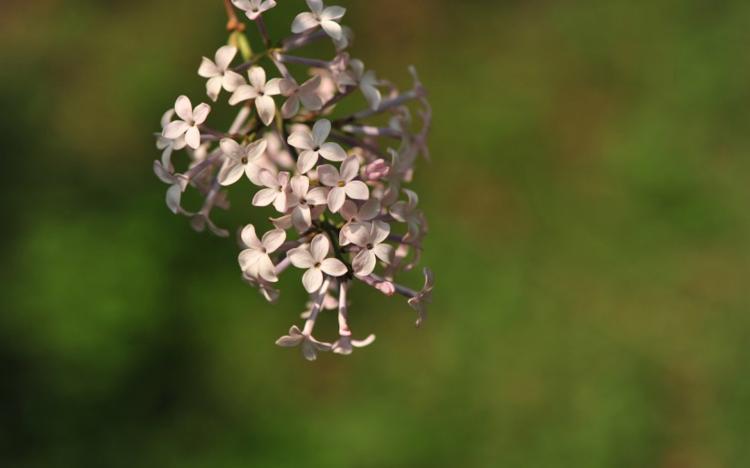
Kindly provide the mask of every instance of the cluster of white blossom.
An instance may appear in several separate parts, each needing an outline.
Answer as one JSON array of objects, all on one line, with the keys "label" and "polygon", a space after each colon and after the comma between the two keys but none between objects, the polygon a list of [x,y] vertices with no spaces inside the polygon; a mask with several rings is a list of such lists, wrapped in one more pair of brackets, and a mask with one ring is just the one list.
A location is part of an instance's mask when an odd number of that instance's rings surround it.
[{"label": "cluster of white blossom", "polygon": [[[229,44],[219,48],[212,59],[204,57],[197,74],[206,79],[206,95],[214,103],[225,90],[229,106],[236,106],[238,114],[226,133],[206,125],[212,107],[204,102],[195,106],[187,96],[178,96],[174,106],[162,117],[162,131],[157,134],[157,147],[163,151],[161,159],[154,162],[155,174],[170,187],[165,198],[171,211],[189,218],[197,231],[207,229],[219,236],[229,236],[228,230],[218,228],[210,218],[213,208],[229,209],[226,187],[236,185],[252,189],[252,205],[275,211],[262,235],[254,224],[243,227],[240,238],[245,248],[238,256],[244,279],[273,303],[280,293],[273,287],[281,274],[292,266],[302,270],[302,285],[310,296],[302,330],[295,325],[276,344],[286,347],[299,346],[306,359],[313,360],[320,350],[343,354],[372,343],[374,334],[362,340],[354,339],[348,323],[349,288],[357,281],[390,296],[398,294],[407,298],[410,306],[417,311],[417,326],[423,322],[433,286],[431,270],[424,269],[424,286],[414,290],[395,282],[397,274],[414,269],[420,260],[421,244],[428,227],[418,204],[418,195],[404,186],[412,180],[417,156],[429,157],[426,142],[432,113],[423,87],[412,68],[413,87],[403,93],[345,52],[354,38],[350,29],[340,24],[346,9],[336,6],[325,6],[321,0],[306,0],[309,10],[297,15],[291,26],[292,35],[273,43],[262,18],[277,5],[273,0],[226,0],[231,33]],[[339,338],[333,342],[320,341],[312,335],[319,314],[327,308],[338,312]],[[330,61],[293,55],[294,51],[326,38],[332,40],[335,55]],[[252,52],[235,8],[256,24],[266,49]],[[360,92],[367,104],[360,112],[337,116],[337,103]],[[204,197],[200,211],[192,212],[182,207],[182,196],[191,186]],[[189,158],[186,170],[177,172],[172,157],[174,150],[185,150]],[[419,122],[412,121],[412,108],[418,109]],[[304,70],[295,77],[289,69]]]}]

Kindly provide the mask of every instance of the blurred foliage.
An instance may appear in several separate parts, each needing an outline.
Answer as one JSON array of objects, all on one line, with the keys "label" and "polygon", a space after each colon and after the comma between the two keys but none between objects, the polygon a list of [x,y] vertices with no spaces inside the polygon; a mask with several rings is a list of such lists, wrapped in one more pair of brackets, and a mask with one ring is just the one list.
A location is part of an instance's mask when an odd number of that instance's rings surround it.
[{"label": "blurred foliage", "polygon": [[[304,299],[297,277],[287,278],[281,303],[273,308],[240,281],[234,243],[197,234],[162,205],[165,188],[150,172],[159,117],[181,92],[201,97],[204,83],[195,73],[201,55],[210,55],[225,38],[221,1],[4,0],[0,8],[0,120],[4,209],[0,301],[0,465],[7,467],[446,467],[737,467],[750,465],[750,329],[748,281],[750,274],[750,131],[749,3],[742,1],[481,1],[419,0],[343,1],[357,36],[354,53],[383,76],[408,86],[407,65],[416,64],[436,106],[432,164],[422,163],[416,184],[432,226],[424,261],[436,271],[438,287],[428,326],[415,331],[412,310],[361,287],[354,292],[353,329],[378,334],[376,345],[345,359],[327,354],[313,364],[272,344],[295,318]],[[284,1],[267,19],[275,37],[286,32],[300,1]],[[240,213],[220,220],[235,227],[254,218],[245,192],[231,194]]]}]

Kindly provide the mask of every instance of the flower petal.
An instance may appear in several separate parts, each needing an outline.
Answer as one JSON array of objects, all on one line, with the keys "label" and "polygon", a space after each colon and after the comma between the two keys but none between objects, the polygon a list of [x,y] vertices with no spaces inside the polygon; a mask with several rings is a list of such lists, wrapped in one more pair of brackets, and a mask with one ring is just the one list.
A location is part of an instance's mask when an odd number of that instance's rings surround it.
[{"label": "flower petal", "polygon": [[294,132],[288,137],[287,141],[289,145],[298,149],[303,150],[313,150],[315,146],[312,134],[309,130],[305,129],[306,130],[299,130]]},{"label": "flower petal", "polygon": [[205,103],[201,103],[194,109],[193,114],[193,122],[197,125],[203,124],[207,118],[211,110],[211,106]]},{"label": "flower petal", "polygon": [[363,249],[357,254],[353,260],[352,264],[354,271],[357,276],[365,276],[369,275],[374,271],[376,264],[376,258],[374,254],[369,250]]},{"label": "flower petal", "polygon": [[225,161],[218,175],[218,180],[221,186],[229,186],[237,182],[242,177],[245,168],[239,162],[229,159]]},{"label": "flower petal", "polygon": [[255,99],[255,103],[257,110],[261,120],[266,126],[270,125],[274,118],[276,112],[276,108],[275,103],[272,97],[263,95]]},{"label": "flower petal", "polygon": [[268,255],[261,255],[257,265],[258,271],[258,275],[265,280],[269,282],[278,282],[278,278],[275,272],[275,267],[273,263]]},{"label": "flower petal", "polygon": [[190,99],[186,96],[182,95],[177,98],[175,105],[175,111],[178,116],[183,120],[191,120],[193,115],[192,105]]},{"label": "flower petal", "polygon": [[273,78],[266,83],[264,89],[264,93],[269,96],[273,96],[281,94],[280,85],[282,79],[278,78]]},{"label": "flower petal", "polygon": [[306,197],[308,204],[314,206],[321,205],[325,205],[327,201],[327,189],[320,187],[316,187],[308,191]]},{"label": "flower petal", "polygon": [[242,156],[242,148],[240,144],[231,138],[224,138],[220,140],[220,148],[223,154],[234,160],[240,160]]},{"label": "flower petal", "polygon": [[213,61],[203,56],[198,72],[199,76],[206,78],[210,78],[219,76],[223,72],[216,65]]},{"label": "flower petal", "polygon": [[298,175],[291,178],[290,184],[293,192],[297,197],[302,198],[306,196],[309,189],[309,185],[310,181],[306,176]]},{"label": "flower petal", "polygon": [[241,235],[241,239],[246,246],[253,249],[258,250],[264,248],[259,238],[257,237],[256,232],[254,225],[250,224],[242,229]]},{"label": "flower petal", "polygon": [[292,95],[286,100],[282,106],[281,110],[283,119],[289,119],[295,116],[299,112],[300,104],[300,100],[296,95]]},{"label": "flower petal", "polygon": [[229,100],[229,105],[235,105],[240,102],[252,99],[255,99],[258,95],[257,91],[253,87],[249,85],[242,85],[237,88]]},{"label": "flower petal", "polygon": [[346,200],[346,190],[341,187],[333,187],[328,194],[327,200],[329,209],[334,213],[338,212],[341,208]]},{"label": "flower petal", "polygon": [[382,221],[375,221],[372,223],[371,238],[371,243],[378,244],[382,242],[387,238],[390,233],[390,225]]},{"label": "flower petal", "polygon": [[218,49],[215,55],[215,64],[222,72],[228,69],[230,64],[236,55],[238,51],[236,47],[230,45],[226,45]]},{"label": "flower petal", "polygon": [[323,282],[323,274],[319,268],[309,268],[303,275],[302,279],[302,283],[305,289],[309,293],[313,293],[319,290]]},{"label": "flower petal", "polygon": [[323,29],[332,39],[337,40],[341,40],[343,36],[343,31],[341,25],[334,21],[330,20],[322,20],[320,24]]},{"label": "flower petal", "polygon": [[262,241],[264,247],[269,254],[274,252],[283,244],[286,239],[286,231],[279,229],[274,229],[264,234]]},{"label": "flower petal", "polygon": [[350,198],[358,200],[369,200],[369,189],[367,185],[362,181],[354,180],[346,184],[345,189],[346,195]]},{"label": "flower petal", "polygon": [[313,239],[310,245],[310,253],[315,262],[322,262],[327,256],[330,250],[330,242],[326,234],[317,234]]},{"label": "flower petal", "polygon": [[348,271],[348,270],[344,263],[338,259],[334,258],[326,258],[321,264],[321,270],[327,274],[335,277],[339,277],[345,275]]},{"label": "flower petal", "polygon": [[341,178],[347,182],[352,180],[358,175],[360,166],[359,160],[354,156],[350,156],[343,161],[341,165]]},{"label": "flower petal", "polygon": [[340,179],[339,172],[334,166],[328,164],[324,164],[319,166],[317,170],[319,181],[324,185],[331,187],[336,187]]},{"label": "flower petal", "polygon": [[185,122],[181,120],[177,120],[169,123],[163,130],[162,135],[166,138],[174,140],[185,134],[185,133],[191,126]]},{"label": "flower petal", "polygon": [[310,208],[306,206],[296,206],[292,213],[292,222],[294,226],[298,231],[303,232],[307,230],[311,225],[311,215]]},{"label": "flower petal", "polygon": [[247,146],[245,149],[245,154],[249,161],[253,161],[262,155],[266,151],[267,147],[267,142],[264,138],[260,138]]},{"label": "flower petal", "polygon": [[266,83],[266,74],[265,70],[261,67],[257,66],[253,66],[248,72],[249,81],[253,88],[257,91],[259,91],[263,89]]},{"label": "flower petal", "polygon": [[264,207],[270,205],[275,201],[278,194],[278,190],[271,188],[266,188],[257,192],[253,198],[252,203],[255,206],[260,207]]},{"label": "flower petal", "polygon": [[376,198],[372,198],[365,203],[360,209],[358,214],[359,220],[363,221],[370,220],[376,217],[380,212],[380,201]]},{"label": "flower petal", "polygon": [[296,34],[299,34],[316,27],[320,24],[313,14],[309,12],[304,12],[297,15],[294,20],[292,24],[291,31]]},{"label": "flower petal", "polygon": [[230,70],[225,72],[222,82],[224,89],[230,92],[234,92],[239,87],[246,84],[245,80],[241,75]]},{"label": "flower petal", "polygon": [[346,160],[347,155],[343,148],[339,144],[335,143],[325,143],[320,147],[319,154],[327,160],[336,162]]},{"label": "flower petal", "polygon": [[312,139],[316,146],[321,146],[325,143],[327,139],[330,134],[331,128],[331,122],[326,119],[321,119],[316,122],[313,127],[312,132]]},{"label": "flower petal", "polygon": [[188,146],[196,150],[200,145],[200,132],[196,125],[188,128],[185,134],[185,140]]},{"label": "flower petal", "polygon": [[314,167],[318,160],[318,152],[310,150],[304,150],[299,156],[297,163],[297,168],[300,173],[304,174],[310,171]]},{"label": "flower petal", "polygon": [[308,269],[314,266],[315,261],[307,248],[303,247],[297,248],[289,251],[288,256],[291,262],[295,267],[303,269]]},{"label": "flower petal", "polygon": [[374,246],[373,251],[374,255],[387,264],[392,263],[393,259],[394,250],[392,245],[382,243]]},{"label": "flower petal", "polygon": [[207,81],[206,85],[206,89],[207,95],[212,101],[216,101],[221,90],[223,85],[223,79],[220,75],[215,77],[211,78]]}]

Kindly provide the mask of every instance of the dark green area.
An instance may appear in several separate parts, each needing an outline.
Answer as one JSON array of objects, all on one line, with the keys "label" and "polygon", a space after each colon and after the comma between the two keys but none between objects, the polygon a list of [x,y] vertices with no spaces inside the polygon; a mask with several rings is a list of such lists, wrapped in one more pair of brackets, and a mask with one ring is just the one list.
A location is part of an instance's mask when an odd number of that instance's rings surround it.
[{"label": "dark green area", "polygon": [[[235,243],[193,233],[185,220],[171,215],[163,204],[165,187],[152,175],[153,131],[178,94],[203,97],[203,81],[195,74],[201,55],[210,55],[225,39],[221,1],[4,0],[0,12],[0,179],[4,204],[0,256],[0,465],[6,467],[525,467],[750,467],[750,182],[750,5],[744,1],[557,1],[340,0],[357,35],[353,53],[384,76],[408,87],[407,65],[416,64],[436,110],[431,164],[421,163],[416,184],[432,228],[423,260],[437,275],[435,301],[427,327],[416,331],[411,308],[361,287],[353,291],[353,327],[359,334],[377,333],[375,346],[345,358],[325,354],[313,364],[272,344],[297,318],[305,299],[297,275],[284,280],[281,304],[271,307],[239,279]],[[232,227],[258,219],[245,186],[231,193],[237,211],[218,220]],[[284,0],[267,18],[274,37],[285,34],[302,0]],[[335,336],[334,319],[321,322],[322,338]]]}]

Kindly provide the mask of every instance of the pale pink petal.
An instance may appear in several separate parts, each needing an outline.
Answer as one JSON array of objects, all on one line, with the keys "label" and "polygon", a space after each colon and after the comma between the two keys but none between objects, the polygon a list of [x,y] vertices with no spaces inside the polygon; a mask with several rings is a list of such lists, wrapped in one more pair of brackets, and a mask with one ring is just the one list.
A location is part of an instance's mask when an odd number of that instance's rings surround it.
[{"label": "pale pink petal", "polygon": [[204,123],[207,118],[209,114],[211,109],[210,105],[205,103],[201,103],[194,109],[193,114],[193,121],[196,125],[200,125]]},{"label": "pale pink petal", "polygon": [[323,10],[323,1],[321,0],[306,0],[306,2],[311,12],[320,14]]},{"label": "pale pink petal", "polygon": [[376,256],[384,262],[388,264],[392,263],[393,258],[394,250],[392,246],[387,244],[381,243],[382,244],[375,245],[372,251]]},{"label": "pale pink petal", "polygon": [[317,352],[316,348],[313,343],[312,343],[306,338],[302,343],[301,347],[302,353],[305,359],[309,361],[315,361],[317,358]]},{"label": "pale pink petal", "polygon": [[299,87],[295,80],[292,78],[284,78],[279,80],[279,90],[282,95],[288,97],[292,95],[296,92]]},{"label": "pale pink petal", "polygon": [[277,282],[278,278],[275,272],[275,267],[268,255],[262,255],[259,259],[257,266],[259,276],[265,280],[269,282]]},{"label": "pale pink petal", "polygon": [[357,223],[351,223],[348,228],[346,234],[347,238],[353,243],[361,247],[365,247],[370,241],[371,223],[363,223],[359,222]]},{"label": "pale pink petal", "polygon": [[236,161],[227,159],[225,162],[220,171],[218,175],[218,179],[219,183],[223,186],[229,186],[237,182],[242,176],[245,168],[244,169],[243,165]]},{"label": "pale pink petal", "polygon": [[299,98],[306,109],[313,111],[319,111],[323,106],[323,102],[321,98],[317,94],[307,93],[300,93]]},{"label": "pale pink petal", "polygon": [[352,266],[356,275],[361,276],[365,276],[369,275],[374,271],[376,264],[376,258],[374,254],[369,250],[363,249],[356,255],[352,262]]},{"label": "pale pink petal", "polygon": [[303,274],[302,281],[303,285],[305,289],[308,293],[312,293],[317,291],[320,289],[323,282],[323,274],[319,268],[310,268]]},{"label": "pale pink petal", "polygon": [[258,91],[263,89],[265,85],[266,81],[266,73],[263,68],[258,66],[253,66],[248,72],[249,80],[251,85]]},{"label": "pale pink petal", "polygon": [[231,97],[229,101],[229,105],[235,105],[240,102],[252,99],[255,99],[258,95],[257,91],[251,86],[247,85],[242,85],[237,88]]},{"label": "pale pink petal", "polygon": [[320,24],[323,29],[329,36],[335,40],[341,40],[343,36],[343,33],[341,25],[334,21],[328,20],[323,20]]},{"label": "pale pink petal", "polygon": [[259,175],[262,169],[254,163],[250,162],[244,166],[245,168],[245,173],[247,177],[254,185],[258,186],[262,186],[262,183],[260,181]]},{"label": "pale pink petal", "polygon": [[223,138],[220,142],[220,148],[223,154],[233,159],[237,160],[241,159],[242,147],[234,139],[230,138]]},{"label": "pale pink petal", "polygon": [[362,348],[368,346],[374,342],[376,338],[376,337],[373,333],[363,340],[352,340],[351,342],[352,346],[356,347],[357,348]]},{"label": "pale pink petal", "polygon": [[185,122],[181,120],[177,120],[169,123],[164,129],[162,135],[166,138],[174,140],[185,134],[185,133],[191,126]]},{"label": "pale pink petal", "polygon": [[304,174],[310,171],[314,167],[318,160],[318,152],[310,150],[304,150],[299,156],[297,163],[297,168],[300,173]]},{"label": "pale pink petal", "polygon": [[340,179],[339,172],[335,167],[331,165],[326,164],[324,165],[320,165],[317,170],[319,179],[322,184],[331,187],[336,187]]},{"label": "pale pink petal", "polygon": [[223,78],[219,75],[208,80],[206,84],[206,91],[208,96],[212,101],[216,101],[220,92],[222,88]]},{"label": "pale pink petal", "polygon": [[308,192],[306,197],[308,204],[313,206],[320,205],[325,205],[327,201],[327,189],[321,187],[317,187],[312,189]]},{"label": "pale pink petal", "polygon": [[327,274],[335,277],[339,277],[345,275],[348,271],[348,270],[344,263],[338,259],[334,258],[326,258],[321,264],[321,270]]},{"label": "pale pink petal", "polygon": [[289,145],[301,150],[312,150],[316,147],[311,132],[308,130],[303,130],[301,131],[295,131],[289,136],[287,141]]},{"label": "pale pink petal", "polygon": [[347,155],[343,148],[339,144],[335,143],[324,143],[320,148],[319,152],[321,156],[330,161],[338,162],[339,161],[343,161],[346,159]]},{"label": "pale pink petal", "polygon": [[387,238],[390,233],[390,225],[384,222],[380,221],[374,221],[372,224],[371,237],[372,243],[377,244],[383,242]]},{"label": "pale pink petal", "polygon": [[308,178],[304,176],[298,175],[291,178],[290,184],[293,192],[296,196],[300,198],[304,198],[307,194],[309,187],[310,182]]},{"label": "pale pink petal", "polygon": [[297,206],[292,213],[292,221],[294,226],[298,231],[303,232],[307,230],[311,225],[311,214],[309,206]]},{"label": "pale pink petal", "polygon": [[219,76],[223,72],[216,65],[213,61],[203,56],[198,72],[199,76],[206,78],[210,78]]},{"label": "pale pink petal", "polygon": [[237,48],[231,45],[227,45],[218,49],[215,55],[215,62],[217,67],[222,71],[227,70],[227,69],[237,53]]},{"label": "pale pink petal", "polygon": [[283,336],[276,341],[276,345],[283,347],[296,347],[301,343],[304,338],[305,337],[301,334]]},{"label": "pale pink petal", "polygon": [[335,187],[330,190],[327,199],[328,205],[330,210],[334,213],[338,212],[344,203],[346,199],[346,190],[341,187]]},{"label": "pale pink petal", "polygon": [[341,215],[345,220],[349,221],[358,216],[359,212],[357,206],[353,201],[347,200],[342,206],[340,210]]},{"label": "pale pink petal", "polygon": [[295,116],[299,111],[300,106],[300,102],[299,98],[295,95],[288,98],[283,104],[281,109],[282,115],[285,119],[289,119]]},{"label": "pale pink petal", "polygon": [[326,119],[321,119],[316,122],[313,127],[312,134],[312,138],[316,146],[322,146],[327,139],[330,133],[331,129],[331,122]]},{"label": "pale pink petal", "polygon": [[299,34],[315,27],[319,25],[319,22],[312,13],[308,12],[304,12],[297,15],[294,20],[291,29],[294,34]]},{"label": "pale pink petal", "polygon": [[238,257],[238,261],[242,270],[245,271],[250,270],[254,270],[263,254],[259,251],[251,248],[241,251]]},{"label": "pale pink petal", "polygon": [[286,233],[284,230],[276,229],[268,232],[264,234],[262,241],[263,246],[269,254],[274,252],[283,244],[286,239]]},{"label": "pale pink petal", "polygon": [[338,6],[332,6],[325,8],[322,12],[320,16],[322,21],[336,20],[341,18],[346,14],[346,9],[342,7]]},{"label": "pale pink petal", "polygon": [[255,227],[251,224],[244,227],[241,233],[241,238],[243,242],[247,247],[258,250],[264,247],[263,246],[259,238],[257,237]]},{"label": "pale pink petal", "polygon": [[287,209],[288,205],[288,199],[287,192],[280,192],[276,191],[277,194],[273,205],[276,210],[281,213],[285,213]]},{"label": "pale pink petal", "polygon": [[376,217],[380,212],[380,202],[377,198],[372,198],[365,203],[360,209],[358,214],[359,220],[363,221],[370,220]]},{"label": "pale pink petal", "polygon": [[310,253],[315,262],[322,262],[322,260],[326,258],[330,250],[330,242],[326,234],[317,234],[313,239],[310,245]]},{"label": "pale pink petal", "polygon": [[371,109],[376,110],[378,109],[380,105],[382,100],[382,96],[380,91],[376,87],[372,86],[360,86],[360,90],[361,90],[365,98],[370,105]]},{"label": "pale pink petal", "polygon": [[200,132],[198,128],[193,126],[186,131],[185,136],[185,140],[188,146],[196,150],[200,145]]},{"label": "pale pink petal", "polygon": [[279,185],[277,177],[271,172],[266,170],[262,170],[259,175],[260,180],[264,186],[273,189],[275,193],[279,193],[274,189]]},{"label": "pale pink petal", "polygon": [[272,96],[281,94],[280,86],[281,78],[273,78],[266,83],[264,89],[264,93],[267,95]]},{"label": "pale pink petal", "polygon": [[254,206],[263,207],[270,205],[275,201],[278,194],[278,190],[271,188],[267,188],[261,190],[257,192],[253,198],[252,203]]},{"label": "pale pink petal", "polygon": [[223,85],[224,89],[230,92],[234,92],[238,88],[243,85],[245,85],[245,80],[241,75],[230,70],[225,72],[223,79]]},{"label": "pale pink petal", "polygon": [[256,159],[266,151],[267,147],[267,141],[263,138],[261,138],[248,145],[246,149],[246,157],[251,161]]},{"label": "pale pink petal", "polygon": [[192,119],[193,115],[192,106],[190,99],[186,96],[182,95],[177,98],[175,105],[175,111],[178,116],[183,120],[187,121]]},{"label": "pale pink petal", "polygon": [[272,97],[263,95],[255,99],[255,103],[257,110],[261,120],[266,126],[270,125],[274,118],[276,112],[276,108],[275,103]]},{"label": "pale pink petal", "polygon": [[308,249],[304,247],[293,249],[289,252],[288,256],[291,262],[295,267],[303,269],[308,269],[314,266],[316,262],[310,253]]},{"label": "pale pink petal", "polygon": [[341,178],[347,182],[352,180],[358,175],[360,166],[359,160],[354,156],[350,156],[343,161],[341,165]]},{"label": "pale pink petal", "polygon": [[181,188],[178,183],[170,187],[167,191],[166,196],[166,203],[168,208],[175,214],[179,213],[182,210],[180,205],[182,192]]},{"label": "pale pink petal", "polygon": [[369,199],[369,188],[364,182],[360,181],[352,181],[346,184],[345,189],[346,195],[350,198],[358,200],[365,200]]}]

